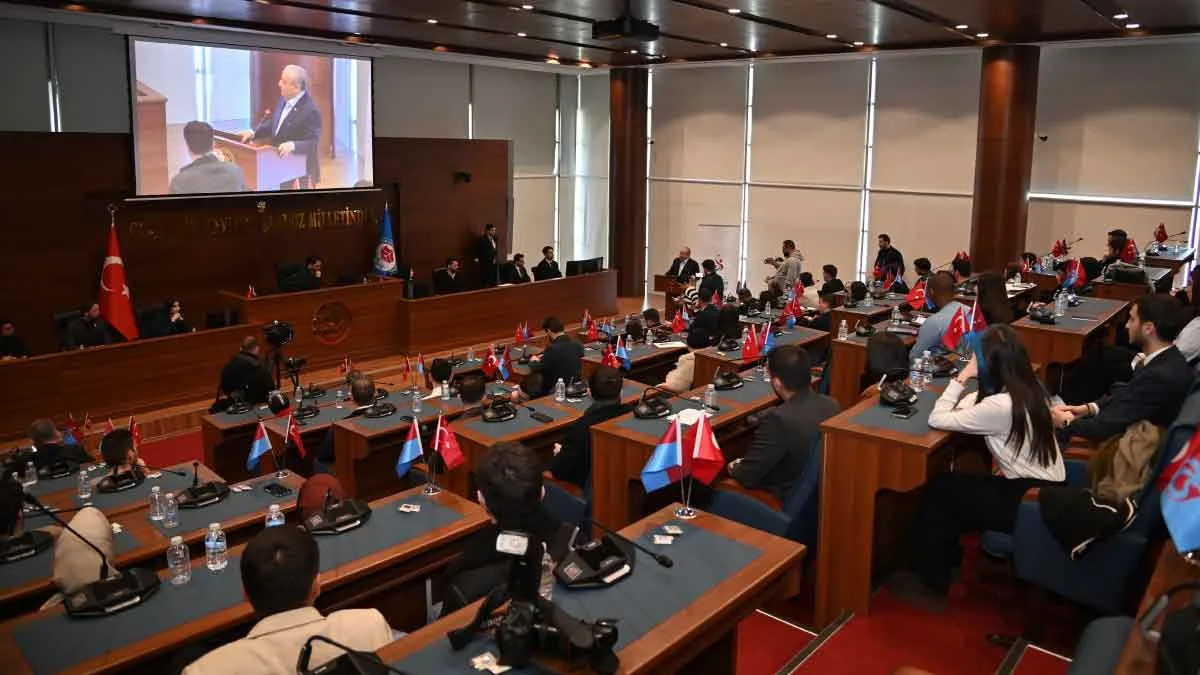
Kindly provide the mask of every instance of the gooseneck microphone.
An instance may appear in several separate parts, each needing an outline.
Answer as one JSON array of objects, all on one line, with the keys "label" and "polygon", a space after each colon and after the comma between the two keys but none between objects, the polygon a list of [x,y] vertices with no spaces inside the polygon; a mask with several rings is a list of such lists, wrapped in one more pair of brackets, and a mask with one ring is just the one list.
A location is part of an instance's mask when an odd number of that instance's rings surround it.
[{"label": "gooseneck microphone", "polygon": [[173,469],[148,466],[144,465],[137,465],[135,469],[139,468],[145,471],[166,473],[182,477],[187,477],[187,472]]},{"label": "gooseneck microphone", "polygon": [[650,556],[661,566],[665,568],[669,568],[673,567],[673,560],[665,554],[655,552],[599,522],[593,519],[586,521],[599,528],[606,533],[621,540],[630,544],[638,550]]},{"label": "gooseneck microphone", "polygon": [[192,485],[179,493],[178,504],[180,508],[196,509],[218,503],[230,495],[231,491],[225,483],[214,481],[200,482],[198,470],[201,462],[193,461],[193,468]]},{"label": "gooseneck microphone", "polygon": [[[660,396],[652,397],[659,399],[668,398],[679,399],[693,404],[698,402],[683,396],[677,393],[659,386],[650,386],[645,389],[640,400],[644,402],[649,398],[648,394],[652,391],[659,392]],[[720,406],[714,405],[707,408],[714,412],[720,411]]]}]

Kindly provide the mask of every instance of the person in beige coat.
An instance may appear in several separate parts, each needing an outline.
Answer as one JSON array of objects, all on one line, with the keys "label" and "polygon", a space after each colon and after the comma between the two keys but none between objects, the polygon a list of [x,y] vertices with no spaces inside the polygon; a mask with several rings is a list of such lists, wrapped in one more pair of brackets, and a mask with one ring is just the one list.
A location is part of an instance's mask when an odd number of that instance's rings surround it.
[{"label": "person in beige coat", "polygon": [[[321,635],[357,651],[374,651],[393,641],[393,632],[380,612],[375,609],[340,610],[324,616],[312,606],[319,593],[319,548],[312,535],[298,527],[282,526],[266,529],[255,536],[246,547],[241,557],[240,568],[244,592],[259,618],[246,637],[221,647],[200,658],[184,669],[183,675],[290,675],[296,673],[299,654],[305,642],[314,635]],[[342,652],[326,643],[314,643],[310,667],[319,666],[339,656]]]},{"label": "person in beige coat", "polygon": [[693,383],[695,363],[695,351],[710,347],[710,339],[707,331],[699,328],[694,328],[688,332],[687,343],[689,350],[678,358],[675,366],[667,375],[661,388],[671,391],[677,394],[692,390],[696,385]]}]

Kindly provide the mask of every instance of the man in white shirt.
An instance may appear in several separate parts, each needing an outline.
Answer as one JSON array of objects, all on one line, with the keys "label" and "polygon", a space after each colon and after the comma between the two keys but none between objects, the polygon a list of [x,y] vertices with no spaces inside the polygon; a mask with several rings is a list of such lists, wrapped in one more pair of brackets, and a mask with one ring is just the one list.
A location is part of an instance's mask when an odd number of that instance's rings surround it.
[{"label": "man in white shirt", "polygon": [[[319,548],[313,536],[299,527],[283,526],[265,529],[253,538],[243,552],[240,564],[244,593],[260,619],[245,638],[220,647],[194,662],[183,671],[185,675],[290,675],[296,672],[299,654],[305,642],[314,635],[321,635],[357,651],[375,651],[393,640],[393,633],[383,616],[375,609],[340,610],[325,617],[312,606],[319,593]],[[314,643],[310,666],[318,666],[338,657],[343,651],[324,643]]]}]

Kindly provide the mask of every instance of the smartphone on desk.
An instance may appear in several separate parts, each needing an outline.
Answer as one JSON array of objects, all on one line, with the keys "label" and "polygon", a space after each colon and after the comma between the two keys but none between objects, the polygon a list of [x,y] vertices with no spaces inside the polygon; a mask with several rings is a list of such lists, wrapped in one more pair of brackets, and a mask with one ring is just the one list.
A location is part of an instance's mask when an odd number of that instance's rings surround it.
[{"label": "smartphone on desk", "polygon": [[916,415],[917,409],[912,407],[904,406],[900,406],[893,408],[890,414],[893,418],[900,419],[908,419]]}]

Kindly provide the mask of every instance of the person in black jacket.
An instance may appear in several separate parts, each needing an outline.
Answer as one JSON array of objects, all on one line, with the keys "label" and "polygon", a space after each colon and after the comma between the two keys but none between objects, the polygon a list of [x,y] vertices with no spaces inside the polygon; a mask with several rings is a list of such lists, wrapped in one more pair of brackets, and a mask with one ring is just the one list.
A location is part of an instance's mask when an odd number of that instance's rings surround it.
[{"label": "person in black jacket", "polygon": [[700,274],[700,267],[696,261],[690,257],[691,253],[691,249],[687,247],[682,247],[679,252],[679,256],[673,260],[671,265],[665,275],[674,277],[682,284],[688,284],[696,275]]},{"label": "person in black jacket", "polygon": [[1181,406],[1195,379],[1195,374],[1173,343],[1185,323],[1183,311],[1176,300],[1165,294],[1143,295],[1133,302],[1126,325],[1130,343],[1140,350],[1133,360],[1131,377],[1124,386],[1116,387],[1098,400],[1081,405],[1057,405],[1052,411],[1056,426],[1060,426],[1060,440],[1079,435],[1099,442],[1124,433],[1128,426],[1143,420],[1164,428],[1169,427],[1178,414]]},{"label": "person in black jacket", "polygon": [[[371,377],[360,372],[356,371],[347,377],[351,399],[356,407],[347,414],[343,419],[351,419],[364,415],[373,406],[376,390],[375,383]],[[333,466],[335,460],[334,445],[334,430],[331,425],[326,434],[319,454],[315,459],[314,471],[318,473],[327,472],[329,468]]]},{"label": "person in black jacket", "polygon": [[7,317],[0,317],[0,360],[22,358],[27,358],[30,354],[27,346],[22,338],[16,334],[15,325],[12,320]]},{"label": "person in black jacket", "polygon": [[498,276],[498,267],[497,263],[499,254],[496,229],[495,224],[485,224],[483,233],[476,241],[474,259],[479,266],[484,287],[494,287],[499,283]]},{"label": "person in black jacket", "polygon": [[457,257],[451,256],[446,261],[445,267],[436,271],[434,275],[434,292],[440,295],[461,292],[466,289],[461,276],[460,263]]},{"label": "person in black jacket", "polygon": [[720,310],[713,304],[714,292],[712,288],[707,288],[702,286],[697,295],[696,313],[692,318],[690,329],[701,331],[708,336],[716,336],[721,332],[719,318]]},{"label": "person in black jacket", "polygon": [[844,284],[838,277],[838,268],[834,265],[830,264],[826,264],[822,266],[823,284],[818,293],[822,295],[840,292],[847,290]]},{"label": "person in black jacket", "polygon": [[321,114],[319,108],[308,91],[309,77],[304,68],[294,64],[289,64],[283,68],[278,84],[280,95],[269,114],[263,118],[255,129],[241,132],[241,141],[245,143],[251,140],[275,146],[280,157],[286,157],[293,153],[305,156],[305,171],[303,176],[292,176],[279,185],[280,189],[292,189],[294,179],[301,188],[314,188],[320,183],[321,175],[319,158],[320,152],[319,145],[322,126]]},{"label": "person in black jacket", "polygon": [[182,313],[182,304],[178,299],[172,298],[164,303],[163,310],[158,317],[153,336],[158,337],[174,335],[192,332],[192,328],[186,321]]},{"label": "person in black jacket", "polygon": [[552,246],[544,246],[542,250],[543,258],[533,269],[533,276],[534,280],[538,281],[561,278],[562,274],[560,270],[558,262],[554,259],[555,251]]},{"label": "person in black jacket", "polygon": [[525,256],[521,253],[517,253],[513,255],[513,260],[505,265],[502,277],[502,282],[510,284],[529,283],[531,279],[525,264]]},{"label": "person in black jacket", "polygon": [[261,359],[261,346],[255,336],[248,336],[243,339],[240,352],[227,363],[221,371],[218,398],[231,398],[238,394],[246,403],[259,404],[266,402],[269,394],[275,387],[274,380]]},{"label": "person in black jacket", "polygon": [[889,235],[884,232],[877,236],[878,250],[877,257],[874,264],[875,268],[882,270],[890,265],[894,265],[897,270],[899,275],[903,275],[905,269],[904,264],[904,259],[902,253],[891,245],[891,240]]},{"label": "person in black jacket", "polygon": [[717,298],[723,297],[724,285],[724,280],[717,272],[716,263],[710,259],[705,259],[702,263],[703,275],[699,285],[699,289],[711,288]]},{"label": "person in black jacket", "polygon": [[584,352],[582,344],[566,335],[563,322],[557,317],[550,316],[543,320],[542,327],[548,337],[548,344],[544,351],[531,357],[530,369],[543,375],[542,396],[551,393],[558,380],[562,379],[564,383],[580,377]]},{"label": "person in black jacket", "polygon": [[57,462],[63,460],[77,465],[90,463],[95,460],[79,445],[65,443],[61,432],[50,419],[41,418],[33,421],[28,428],[28,434],[33,446],[33,453],[32,460],[39,471],[47,469]]},{"label": "person in black jacket", "polygon": [[548,468],[555,478],[583,488],[590,474],[592,453],[591,438],[591,426],[609,420],[631,411],[634,406],[622,404],[621,397],[623,379],[620,370],[610,367],[601,367],[592,372],[588,384],[593,402],[580,419],[568,428],[562,444],[556,446]]},{"label": "person in black jacket", "polygon": [[72,321],[67,327],[64,345],[64,349],[77,349],[112,344],[112,337],[108,323],[101,315],[100,308],[96,302],[81,308],[80,316]]}]

